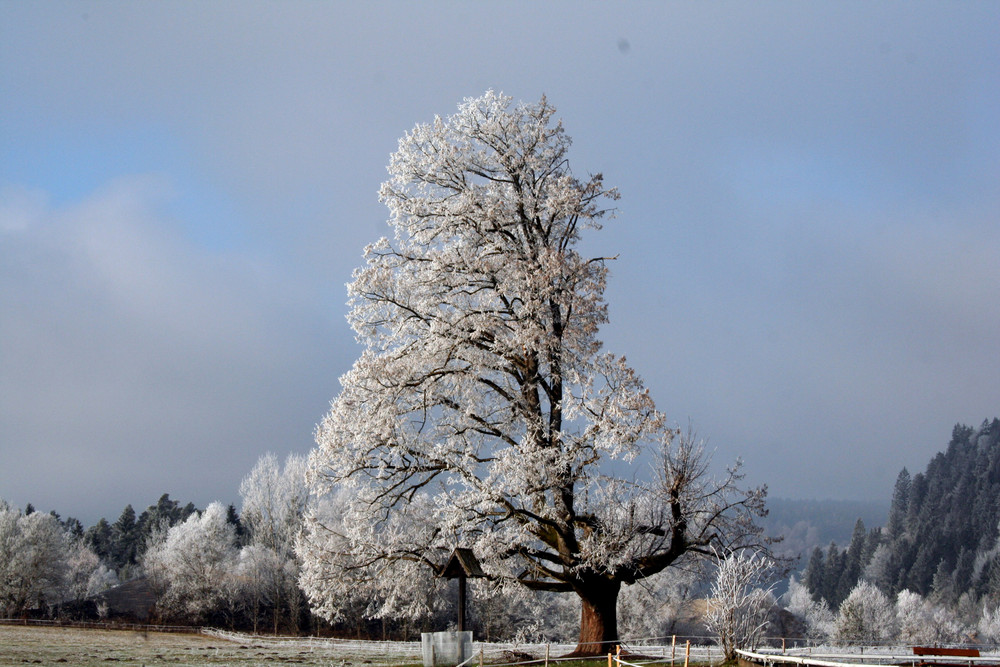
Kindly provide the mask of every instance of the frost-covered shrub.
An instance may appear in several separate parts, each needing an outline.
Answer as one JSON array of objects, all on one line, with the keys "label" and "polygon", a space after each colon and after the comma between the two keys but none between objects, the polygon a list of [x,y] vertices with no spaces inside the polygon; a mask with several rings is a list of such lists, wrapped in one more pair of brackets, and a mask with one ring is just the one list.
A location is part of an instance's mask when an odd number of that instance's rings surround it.
[{"label": "frost-covered shrub", "polygon": [[201,515],[193,514],[184,522],[169,529],[163,540],[150,546],[145,555],[144,564],[147,574],[161,594],[156,608],[164,616],[199,621],[221,608],[228,598],[231,574],[237,570],[237,553],[234,526],[227,522],[227,510],[221,503],[212,502]]},{"label": "frost-covered shrub", "polygon": [[807,587],[792,576],[788,591],[784,597],[786,604],[785,609],[804,621],[807,628],[807,636],[811,639],[819,641],[825,641],[833,635],[836,616],[825,600],[814,601]]},{"label": "frost-covered shrub", "polygon": [[840,607],[839,614],[835,623],[835,636],[838,640],[855,643],[879,643],[888,641],[896,635],[896,616],[894,606],[886,595],[871,583],[861,581],[851,592]]},{"label": "frost-covered shrub", "polygon": [[77,540],[68,548],[66,577],[67,595],[68,599],[78,602],[119,584],[119,579],[116,573],[103,563],[91,547],[82,540]]},{"label": "frost-covered shrub", "polygon": [[896,607],[900,642],[925,644],[960,641],[966,632],[966,628],[951,608],[936,605],[917,594],[908,590],[898,593]]},{"label": "frost-covered shrub", "polygon": [[89,575],[87,583],[86,597],[90,597],[96,595],[120,584],[120,580],[115,571],[102,563]]},{"label": "frost-covered shrub", "polygon": [[963,641],[961,640],[969,633],[967,628],[956,615],[952,609],[946,607],[934,606],[932,610],[932,627],[934,630],[931,641],[935,643]]},{"label": "frost-covered shrub", "polygon": [[760,641],[768,624],[769,615],[776,602],[768,584],[772,577],[775,564],[773,560],[759,553],[744,550],[732,553],[720,561],[709,602],[706,624],[709,630],[718,636],[727,660],[735,659],[735,649],[755,648]]},{"label": "frost-covered shrub", "polygon": [[932,616],[928,608],[928,604],[924,598],[918,594],[908,590],[903,590],[897,595],[896,606],[896,612],[899,630],[899,638],[900,642],[918,644],[928,642],[929,628]]},{"label": "frost-covered shrub", "polygon": [[981,641],[992,643],[1000,643],[1000,602],[996,606],[991,609],[988,604],[984,604],[983,611],[978,626],[979,637]]},{"label": "frost-covered shrub", "polygon": [[61,526],[53,515],[37,512],[27,515],[9,507],[6,503],[0,503],[0,611],[13,615],[32,608],[41,608],[61,600],[65,590],[66,564],[68,543]]}]

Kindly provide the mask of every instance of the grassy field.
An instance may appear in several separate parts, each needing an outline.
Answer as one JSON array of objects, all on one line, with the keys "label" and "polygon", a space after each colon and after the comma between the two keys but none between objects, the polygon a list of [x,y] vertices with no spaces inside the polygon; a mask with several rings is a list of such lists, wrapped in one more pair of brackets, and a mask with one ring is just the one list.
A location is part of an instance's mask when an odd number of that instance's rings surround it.
[{"label": "grassy field", "polygon": [[[285,664],[322,667],[382,667],[395,666],[418,667],[420,659],[411,647],[404,652],[388,649],[387,643],[371,642],[360,648],[304,639],[276,640],[272,638],[234,635],[228,639],[198,634],[146,632],[142,631],[0,625],[0,667],[19,666],[34,664],[73,667],[106,667],[117,664],[140,666],[169,665],[173,667],[195,667],[229,665],[244,667]],[[486,659],[491,664],[519,662],[528,656],[502,652]],[[606,667],[607,660],[603,658],[551,664],[578,667]],[[682,656],[676,664],[683,664]]]},{"label": "grassy field", "polygon": [[107,667],[114,664],[137,665],[170,665],[174,667],[197,667],[215,665],[233,665],[243,667],[284,664],[336,666],[352,664],[322,649],[312,649],[298,645],[281,646],[242,644],[194,634],[161,633],[40,627],[0,626],[0,666],[35,664],[74,667]]}]

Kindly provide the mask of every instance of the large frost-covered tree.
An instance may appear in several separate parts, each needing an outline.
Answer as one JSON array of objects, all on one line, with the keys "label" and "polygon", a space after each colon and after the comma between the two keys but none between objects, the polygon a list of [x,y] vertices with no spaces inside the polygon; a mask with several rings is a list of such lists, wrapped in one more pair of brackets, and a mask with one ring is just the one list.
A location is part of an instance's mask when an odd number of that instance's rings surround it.
[{"label": "large frost-covered tree", "polygon": [[[668,427],[638,375],[617,355],[602,352],[597,328],[608,319],[605,301],[606,258],[583,256],[578,248],[583,231],[599,229],[618,193],[597,174],[579,180],[568,167],[569,140],[547,100],[524,105],[491,91],[460,104],[457,114],[418,125],[401,139],[380,192],[395,234],[366,248],[366,262],[350,283],[349,320],[365,350],[342,380],[342,391],[317,429],[317,447],[311,455],[311,480],[320,492],[340,485],[350,490],[344,515],[329,524],[314,514],[301,550],[304,560],[303,584],[317,609],[330,608],[341,595],[367,590],[375,601],[368,613],[385,616],[415,600],[407,588],[420,579],[417,567],[440,568],[454,546],[471,547],[495,582],[538,590],[576,593],[582,602],[579,652],[599,652],[598,642],[617,639],[616,604],[621,586],[653,575],[687,557],[730,549],[758,538],[752,518],[763,511],[763,489],[740,490],[738,465],[714,480],[701,446]],[[654,474],[644,475],[627,465],[655,459]]]}]

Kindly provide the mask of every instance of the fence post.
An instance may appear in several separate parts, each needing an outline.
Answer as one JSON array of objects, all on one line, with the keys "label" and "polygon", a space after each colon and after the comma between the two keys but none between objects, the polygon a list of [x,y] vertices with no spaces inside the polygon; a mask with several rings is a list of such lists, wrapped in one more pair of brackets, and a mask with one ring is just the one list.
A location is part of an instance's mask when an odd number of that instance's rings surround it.
[{"label": "fence post", "polygon": [[672,635],[671,651],[670,664],[673,665],[675,659],[676,643],[676,635]]},{"label": "fence post", "polygon": [[684,667],[689,667],[690,649],[691,644],[690,640],[686,640],[685,654]]},{"label": "fence post", "polygon": [[613,656],[611,652],[609,652],[607,656],[608,660],[608,667],[613,667]]},{"label": "fence post", "polygon": [[549,663],[550,645],[546,643],[545,652],[545,667],[548,667]]}]

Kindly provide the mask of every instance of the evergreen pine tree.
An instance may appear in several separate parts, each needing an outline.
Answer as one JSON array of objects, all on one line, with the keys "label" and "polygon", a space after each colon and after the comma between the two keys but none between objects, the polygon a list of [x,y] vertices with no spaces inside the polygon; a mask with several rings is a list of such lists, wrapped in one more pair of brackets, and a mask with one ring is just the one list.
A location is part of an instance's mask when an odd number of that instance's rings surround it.
[{"label": "evergreen pine tree", "polygon": [[932,582],[929,593],[929,597],[934,601],[943,606],[952,606],[958,600],[958,591],[955,589],[953,576],[946,563],[942,560],[937,567],[932,578]]},{"label": "evergreen pine tree", "polygon": [[73,517],[68,517],[63,524],[66,532],[75,540],[82,538],[84,536],[85,530],[81,522],[77,519]]},{"label": "evergreen pine tree", "polygon": [[850,543],[843,555],[844,565],[837,583],[837,599],[845,600],[857,583],[863,566],[862,559],[868,536],[863,520],[859,518],[856,522]]},{"label": "evergreen pine tree", "polygon": [[242,521],[234,505],[228,504],[226,522],[234,526],[237,546],[242,547],[249,543],[249,535],[246,527]]},{"label": "evergreen pine tree", "polygon": [[816,546],[812,553],[803,576],[803,583],[809,591],[814,601],[818,602],[823,598],[825,567],[824,557],[821,548]]},{"label": "evergreen pine tree", "polygon": [[883,532],[881,528],[875,527],[870,530],[867,536],[861,558],[861,569],[863,573],[865,567],[871,560],[879,546],[883,543]]},{"label": "evergreen pine tree", "polygon": [[831,607],[838,607],[846,596],[842,596],[839,586],[845,563],[846,554],[840,551],[836,544],[831,542],[827,550],[824,569],[823,584],[823,597],[830,603]]},{"label": "evergreen pine tree", "polygon": [[904,467],[898,475],[893,492],[889,513],[886,524],[886,531],[890,539],[898,539],[903,533],[909,502],[911,479],[908,470]]},{"label": "evergreen pine tree", "polygon": [[110,564],[113,563],[113,532],[111,526],[103,516],[96,524],[88,529],[84,535],[84,539],[86,543],[97,555],[103,561]]},{"label": "evergreen pine tree", "polygon": [[119,570],[126,567],[137,563],[139,551],[138,535],[135,510],[128,503],[112,527],[113,563]]}]

